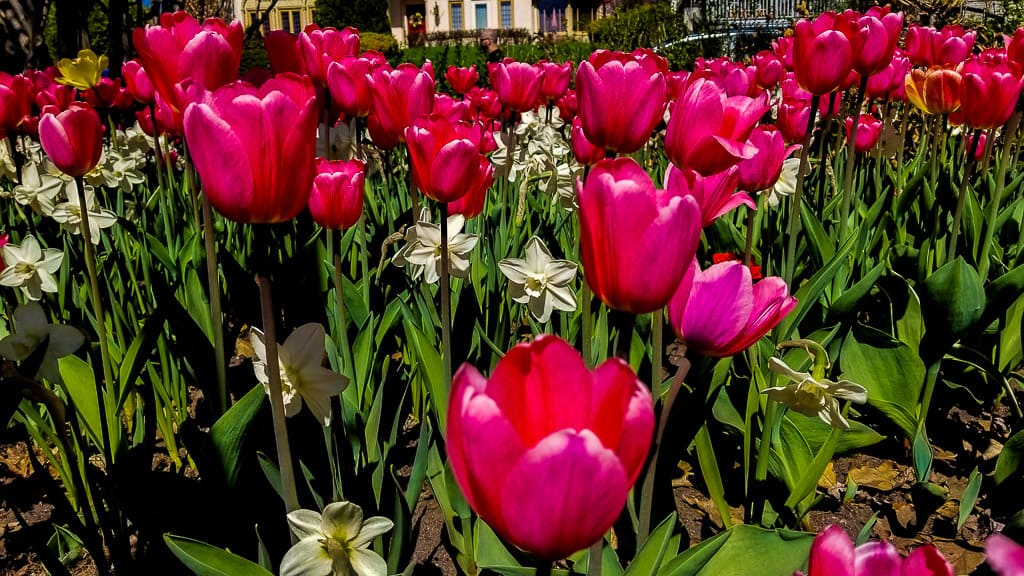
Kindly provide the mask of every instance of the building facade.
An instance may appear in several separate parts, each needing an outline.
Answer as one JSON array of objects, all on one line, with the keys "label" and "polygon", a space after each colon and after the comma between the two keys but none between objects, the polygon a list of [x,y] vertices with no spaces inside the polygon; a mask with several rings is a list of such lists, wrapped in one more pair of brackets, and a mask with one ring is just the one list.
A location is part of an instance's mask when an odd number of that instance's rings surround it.
[{"label": "building facade", "polygon": [[234,13],[237,18],[243,21],[246,27],[258,22],[266,15],[266,20],[263,24],[263,32],[282,29],[292,33],[299,33],[309,24],[313,22],[315,0],[278,0],[273,9],[266,13],[272,4],[271,0],[234,0]]}]

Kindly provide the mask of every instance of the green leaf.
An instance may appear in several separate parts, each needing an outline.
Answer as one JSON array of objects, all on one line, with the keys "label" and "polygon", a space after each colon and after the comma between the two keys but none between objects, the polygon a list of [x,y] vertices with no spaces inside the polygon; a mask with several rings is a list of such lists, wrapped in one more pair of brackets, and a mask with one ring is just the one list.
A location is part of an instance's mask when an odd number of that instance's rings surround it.
[{"label": "green leaf", "polygon": [[844,342],[839,360],[843,374],[843,378],[864,386],[868,392],[867,402],[884,414],[904,432],[907,438],[913,438],[917,429],[917,411],[925,376],[925,365],[919,356],[904,343],[894,340],[886,334],[869,328],[860,327],[854,329]]},{"label": "green leaf", "polygon": [[814,215],[808,201],[801,204],[801,218],[804,228],[807,232],[811,247],[817,256],[822,264],[830,261],[833,257],[835,253],[835,245],[825,231],[816,215]]},{"label": "green leaf", "polygon": [[862,299],[869,294],[874,287],[885,268],[886,263],[884,258],[860,280],[851,287],[842,292],[840,296],[832,303],[828,310],[829,317],[841,317],[846,316],[856,311]]},{"label": "green leaf", "polygon": [[72,355],[58,359],[60,374],[72,403],[83,423],[89,436],[97,447],[102,447],[102,440],[100,423],[101,411],[98,401],[96,383],[91,365],[81,358]]},{"label": "green leaf", "polygon": [[165,321],[164,312],[166,306],[160,305],[146,321],[142,329],[136,336],[123,357],[120,366],[118,383],[120,387],[118,397],[118,410],[122,406],[128,394],[134,387],[135,382],[148,360],[149,355],[156,345],[157,340],[163,331]]},{"label": "green leaf", "polygon": [[508,550],[491,528],[484,521],[477,519],[474,524],[475,559],[479,567],[488,568],[495,566],[513,567],[519,564],[515,558]]},{"label": "green leaf", "polygon": [[448,384],[444,382],[442,363],[440,354],[427,338],[412,321],[407,318],[402,321],[412,349],[417,366],[416,376],[426,384],[426,388],[430,393],[431,403],[433,407],[442,436],[446,434],[446,429],[448,402]]},{"label": "green leaf", "polygon": [[228,487],[233,487],[237,480],[238,473],[245,459],[243,453],[243,446],[251,423],[259,413],[267,396],[262,385],[256,385],[216,421],[210,430],[210,440],[219,458],[224,480]]},{"label": "green leaf", "polygon": [[846,257],[851,251],[855,243],[856,237],[852,235],[840,248],[834,256],[804,284],[799,289],[794,296],[798,302],[796,306],[780,324],[778,329],[779,341],[787,339],[795,328],[810,311],[813,306],[817,303],[818,299],[831,282],[836,273],[846,264]]},{"label": "green leaf", "polygon": [[1022,462],[1024,462],[1024,429],[1012,435],[1004,446],[997,460],[994,473],[994,479],[997,485],[1002,483],[1020,470]]},{"label": "green leaf", "polygon": [[224,550],[196,540],[169,534],[164,534],[164,541],[175,556],[197,576],[273,576],[271,572],[248,560]]},{"label": "green leaf", "polygon": [[805,566],[815,534],[785,530],[768,530],[751,525],[741,524],[704,541],[673,559],[662,568],[658,576],[749,576],[753,574],[776,575],[791,574]]},{"label": "green leaf", "polygon": [[981,319],[986,301],[982,281],[976,270],[964,261],[961,256],[937,270],[922,283],[919,291],[925,322],[929,332],[935,331],[940,335],[955,340]]},{"label": "green leaf", "polygon": [[977,467],[975,467],[971,474],[966,488],[961,498],[957,526],[958,531],[962,528],[970,514],[973,510],[978,498],[982,482],[982,477]]},{"label": "green leaf", "polygon": [[723,482],[715,454],[715,449],[705,423],[697,433],[695,440],[697,454],[702,476],[711,498],[722,519],[723,525],[727,528],[732,525],[729,506],[725,498]]},{"label": "green leaf", "polygon": [[918,482],[925,483],[930,481],[933,459],[932,449],[927,437],[926,429],[923,423],[917,430],[913,438],[913,445],[912,449],[916,475],[917,475]]},{"label": "green leaf", "polygon": [[[677,521],[676,513],[672,513],[659,524],[652,532],[624,573],[624,576],[652,576],[657,574],[667,553]],[[676,552],[672,551],[670,556],[674,556]]]},{"label": "green leaf", "polygon": [[1024,294],[1024,265],[1020,265],[990,283],[986,291],[987,296],[984,309],[978,323],[979,328],[985,328],[1008,311],[1009,307]]}]

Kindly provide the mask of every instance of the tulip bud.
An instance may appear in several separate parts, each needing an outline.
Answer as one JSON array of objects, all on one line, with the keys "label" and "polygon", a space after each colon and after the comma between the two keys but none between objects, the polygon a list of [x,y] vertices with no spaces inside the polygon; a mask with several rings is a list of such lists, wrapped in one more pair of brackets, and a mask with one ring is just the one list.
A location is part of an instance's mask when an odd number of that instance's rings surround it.
[{"label": "tulip bud", "polygon": [[98,164],[101,156],[103,131],[100,119],[95,110],[88,104],[77,102],[71,104],[67,110],[57,113],[55,109],[44,110],[39,123],[39,132],[40,142],[44,151],[56,167],[69,176],[77,178],[83,176],[94,169]]},{"label": "tulip bud", "polygon": [[322,227],[335,230],[344,230],[356,224],[362,213],[364,193],[364,164],[359,160],[341,160],[329,161],[322,158],[317,166],[317,174],[314,179],[308,205],[312,218]]},{"label": "tulip bud", "polygon": [[589,59],[580,64],[577,73],[577,95],[582,128],[590,142],[607,150],[625,154],[637,151],[647,142],[653,130],[662,120],[666,104],[666,85],[665,74],[658,56],[642,52],[635,54],[614,53],[598,50]]}]

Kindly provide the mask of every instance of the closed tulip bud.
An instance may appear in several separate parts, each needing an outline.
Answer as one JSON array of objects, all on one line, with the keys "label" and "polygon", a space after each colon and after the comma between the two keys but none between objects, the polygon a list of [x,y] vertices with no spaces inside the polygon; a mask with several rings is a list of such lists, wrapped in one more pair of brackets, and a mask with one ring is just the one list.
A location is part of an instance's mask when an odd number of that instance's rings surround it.
[{"label": "closed tulip bud", "polygon": [[330,92],[332,104],[337,107],[339,111],[347,117],[364,117],[370,114],[373,108],[373,94],[370,88],[368,79],[373,70],[372,62],[368,59],[357,57],[344,57],[336,61],[330,62],[327,67],[327,85]]},{"label": "closed tulip bud", "polygon": [[1024,570],[1024,547],[1002,533],[994,533],[988,537],[985,543],[986,561],[998,576],[1020,576]]},{"label": "closed tulip bud", "polygon": [[756,84],[763,89],[770,90],[777,86],[781,79],[784,71],[781,60],[776,55],[769,51],[764,50],[753,56],[753,61],[756,71]]},{"label": "closed tulip bud", "polygon": [[1024,27],[1019,27],[1012,36],[1004,36],[1005,47],[1008,58],[1019,66],[1024,67]]},{"label": "closed tulip bud", "polygon": [[907,30],[904,41],[905,51],[915,66],[955,66],[967,58],[973,50],[976,33],[972,31],[965,31],[960,25],[949,25],[938,31],[933,28],[911,25]]},{"label": "closed tulip bud", "polygon": [[769,108],[769,100],[766,93],[757,98],[742,96],[727,97],[724,91],[712,82],[699,78],[689,86],[683,96],[674,103],[665,136],[665,146],[667,155],[678,168],[689,168],[706,175],[718,173],[755,154],[757,149],[745,142],[756,124]]},{"label": "closed tulip bud", "polygon": [[[124,108],[125,100],[122,96],[123,90],[120,79],[112,79],[108,77],[103,77],[89,90],[85,92],[86,99],[90,105],[97,109]],[[127,102],[130,108],[132,98],[128,97]]]},{"label": "closed tulip bud", "polygon": [[778,106],[776,124],[783,136],[786,143],[797,144],[801,143],[806,139],[811,110],[809,103],[798,99],[784,99]]},{"label": "closed tulip bud", "polygon": [[781,174],[783,162],[797,150],[799,146],[786,146],[783,133],[774,126],[762,125],[754,129],[751,134],[748,143],[757,148],[757,153],[751,158],[738,163],[739,188],[747,192],[756,193],[770,188],[775,185]]},{"label": "closed tulip bud", "polygon": [[909,101],[921,110],[930,114],[949,114],[959,110],[961,103],[961,89],[962,77],[960,73],[953,69],[940,66],[934,66],[926,70],[916,69],[906,76],[905,83],[906,95]]},{"label": "closed tulip bud", "polygon": [[605,150],[590,143],[583,132],[579,117],[577,117],[573,119],[571,135],[571,145],[574,156],[580,164],[590,166],[605,158]]},{"label": "closed tulip bud", "polygon": [[384,149],[392,148],[400,142],[405,142],[405,130],[413,120],[431,112],[434,104],[434,82],[431,67],[425,65],[422,69],[410,64],[404,63],[394,69],[386,68],[375,69],[369,77],[369,83],[374,103],[368,126],[375,144]]},{"label": "closed tulip bud", "polygon": [[752,209],[756,209],[756,204],[746,193],[736,193],[739,182],[738,168],[732,167],[722,172],[705,177],[690,169],[681,170],[670,164],[665,176],[665,189],[672,194],[690,196],[696,200],[701,210],[702,227],[707,227],[721,216],[743,204]]},{"label": "closed tulip bud", "polygon": [[305,64],[297,35],[284,30],[273,30],[264,35],[263,41],[271,69],[275,73],[279,74],[287,72],[302,75],[306,73]]},{"label": "closed tulip bud", "polygon": [[204,189],[213,207],[230,220],[249,223],[274,223],[290,220],[306,207],[316,171],[313,161],[316,147],[317,108],[314,88],[309,78],[287,73],[274,77],[259,88],[243,82],[235,82],[210,93],[194,83],[188,89],[189,105],[184,116],[184,135]]},{"label": "closed tulip bud", "polygon": [[572,69],[572,62],[567,62],[560,64],[545,61],[541,61],[535,66],[541,69],[543,74],[540,89],[540,97],[542,102],[550,103],[555,101],[564,95],[568,89],[571,77]]},{"label": "closed tulip bud", "polygon": [[493,88],[497,93],[504,109],[518,112],[531,110],[539,104],[540,90],[544,72],[527,63],[514,61],[507,59],[503,62],[494,64],[489,68],[490,82]]},{"label": "closed tulip bud", "polygon": [[667,99],[670,103],[676,100],[682,95],[691,79],[690,73],[683,71],[671,72],[666,74]]},{"label": "closed tulip bud", "polygon": [[813,94],[824,95],[836,90],[840,89],[852,70],[853,56],[852,39],[855,33],[854,27],[848,18],[831,12],[825,12],[813,21],[801,20],[794,27],[793,55],[796,78],[801,87]]},{"label": "closed tulip bud", "polygon": [[37,107],[41,110],[48,106],[53,106],[62,111],[67,109],[71,103],[75,101],[77,94],[77,89],[71,86],[58,84],[54,83],[38,91],[35,96],[35,100]]},{"label": "closed tulip bud", "polygon": [[888,7],[884,8],[874,7],[862,16],[854,15],[850,18],[855,30],[852,40],[852,68],[861,75],[869,76],[882,70],[890,63],[898,44],[903,25],[903,12],[892,13]]},{"label": "closed tulip bud", "polygon": [[879,72],[870,76],[866,88],[866,93],[869,98],[888,99],[897,101],[905,99],[905,78],[911,67],[910,60],[898,49],[888,65]]},{"label": "closed tulip bud", "polygon": [[586,280],[596,296],[612,308],[639,314],[655,311],[667,304],[695,255],[701,232],[701,211],[696,199],[664,190],[657,190],[647,173],[631,158],[603,159],[593,167],[584,183],[577,183],[580,220],[581,250]]},{"label": "closed tulip bud", "polygon": [[557,336],[541,335],[529,343],[513,347],[498,363],[488,380],[470,364],[464,364],[454,376],[448,411],[447,443],[452,472],[470,506],[500,535],[518,547],[548,561],[558,560],[599,541],[619,516],[644,465],[654,430],[653,402],[647,388],[624,361],[613,357],[591,372],[578,351]]},{"label": "closed tulip bud", "polygon": [[480,151],[480,129],[466,123],[454,123],[436,113],[415,119],[406,130],[405,136],[409,151],[413,180],[418,189],[426,196],[438,202],[453,202],[465,195],[474,184],[486,178],[489,171],[493,179],[493,168],[488,161],[485,165],[481,160],[485,159]]},{"label": "closed tulip bud", "polygon": [[496,92],[492,90],[473,87],[463,98],[470,103],[471,116],[480,120],[495,120],[500,119],[502,112],[502,106],[499,98]]},{"label": "closed tulip bud", "polygon": [[93,108],[86,103],[76,102],[70,105],[68,109],[58,113],[55,109],[49,108],[44,110],[39,122],[39,137],[43,150],[58,169],[69,176],[77,178],[85,175],[98,165],[102,151],[103,128],[99,116]]},{"label": "closed tulip bud", "polygon": [[782,63],[785,71],[792,72],[794,68],[793,52],[794,38],[791,36],[784,36],[776,39],[772,44],[774,53]]},{"label": "closed tulip bud", "polygon": [[632,54],[615,53],[599,50],[579,65],[576,80],[576,89],[582,128],[590,142],[609,151],[625,154],[637,151],[646,143],[655,127],[662,121],[665,109],[667,92],[665,74],[658,56],[643,52]]},{"label": "closed tulip bud", "polygon": [[981,162],[984,157],[984,154],[988,139],[986,132],[982,131],[976,144],[974,142],[974,134],[968,134],[965,147],[968,154],[972,150],[974,151],[973,160]]},{"label": "closed tulip bud", "polygon": [[577,116],[578,104],[576,93],[575,91],[570,89],[560,98],[556,101],[556,105],[559,111],[559,116],[564,123],[568,123]]},{"label": "closed tulip bud", "polygon": [[433,112],[448,118],[450,122],[471,121],[471,112],[469,103],[463,100],[456,100],[446,94],[435,94]]},{"label": "closed tulip bud", "polygon": [[[882,122],[874,116],[869,114],[861,114],[858,123],[858,128],[854,144],[856,152],[863,153],[872,149],[878,142],[880,138],[882,130]],[[853,117],[848,117],[845,121],[847,138],[849,138],[853,122]]]},{"label": "closed tulip bud", "polygon": [[339,160],[329,161],[321,158],[317,166],[317,173],[314,178],[308,204],[311,216],[322,227],[335,230],[345,230],[356,224],[362,213],[364,193],[364,164],[359,160]]},{"label": "closed tulip bud", "polygon": [[743,352],[775,327],[798,303],[790,294],[786,283],[779,277],[767,277],[753,284],[750,268],[737,261],[726,261],[702,271],[697,263],[693,262],[668,306],[668,318],[677,335],[689,349],[708,357],[727,357]]},{"label": "closed tulip bud", "polygon": [[128,91],[135,100],[145,105],[150,105],[154,103],[154,96],[155,88],[144,68],[138,59],[134,59],[126,62],[122,65],[122,74]]},{"label": "closed tulip bud", "polygon": [[977,58],[971,58],[961,67],[961,106],[958,113],[962,114],[963,122],[974,128],[985,129],[999,127],[1005,124],[1013,112],[1021,91],[1021,80],[1016,64],[997,63],[986,63]]},{"label": "closed tulip bud", "polygon": [[445,74],[445,78],[453,91],[459,94],[465,94],[471,90],[479,81],[479,74],[475,66],[465,68],[449,66]]},{"label": "closed tulip bud", "polygon": [[[810,551],[807,576],[852,576],[856,574],[922,576],[953,576],[955,572],[953,567],[936,547],[930,544],[916,547],[905,559],[888,541],[868,542],[856,547],[843,528],[831,524],[815,538]],[[845,388],[858,385],[843,381],[830,385]],[[791,370],[783,364],[784,369],[796,375],[803,375]],[[1013,572],[1007,572],[1001,576],[1010,576]],[[803,576],[803,572],[797,572],[796,576]],[[813,380],[811,385],[819,388]]]},{"label": "closed tulip bud", "polygon": [[309,24],[298,36],[299,51],[302,57],[304,71],[313,81],[315,85],[324,86],[329,64],[347,57],[355,57],[359,55],[359,46],[360,42],[359,33],[355,28],[348,27],[341,30],[331,27],[321,28],[315,24]]},{"label": "closed tulip bud", "polygon": [[[35,92],[33,82],[28,78],[22,75],[11,76],[0,71],[0,137],[7,131],[18,128],[22,123],[25,117],[32,113],[33,96]],[[74,90],[69,90],[72,94]]]}]

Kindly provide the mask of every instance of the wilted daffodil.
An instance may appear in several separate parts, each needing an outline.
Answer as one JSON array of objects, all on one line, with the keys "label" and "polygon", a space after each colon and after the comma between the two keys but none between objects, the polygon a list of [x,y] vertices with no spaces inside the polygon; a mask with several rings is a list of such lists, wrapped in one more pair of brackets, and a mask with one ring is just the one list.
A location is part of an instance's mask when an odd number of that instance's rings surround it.
[{"label": "wilted daffodil", "polygon": [[34,162],[28,162],[22,168],[22,174],[21,183],[13,189],[14,198],[19,204],[31,207],[34,212],[47,217],[54,211],[56,198],[63,192],[70,181],[55,175],[40,171],[40,166]]},{"label": "wilted daffodil", "polygon": [[783,198],[791,196],[795,193],[801,161],[799,157],[787,158],[783,163],[780,176],[774,186],[765,191],[768,203],[771,208],[777,208]]},{"label": "wilted daffodil", "polygon": [[[0,340],[0,355],[10,361],[21,362],[29,358],[42,345],[46,346],[37,374],[50,382],[59,382],[60,378],[57,360],[74,352],[81,347],[85,340],[83,333],[76,328],[58,324],[50,324],[42,307],[36,302],[29,302],[18,307],[14,313],[14,332]],[[36,374],[24,374],[35,378]]]},{"label": "wilted daffodil", "polygon": [[[807,416],[816,416],[826,423],[841,429],[849,429],[849,423],[842,415],[839,404],[840,399],[861,404],[867,401],[867,390],[861,385],[845,380],[834,382],[823,377],[828,363],[824,350],[815,343],[809,343],[818,348],[815,358],[814,374],[795,371],[781,360],[775,357],[769,358],[769,368],[772,372],[786,377],[793,382],[785,386],[764,389],[768,397],[786,405],[791,409]],[[805,344],[809,341],[799,341]]]},{"label": "wilted daffodil", "polygon": [[[286,417],[291,417],[299,413],[305,400],[314,416],[325,426],[329,426],[331,421],[331,397],[340,394],[349,383],[345,377],[321,366],[325,348],[325,331],[322,325],[315,323],[308,323],[297,328],[278,349],[278,360],[284,406]],[[267,358],[263,331],[253,328],[248,337],[254,353],[253,365],[257,379],[262,383],[269,394],[269,376],[266,363]]]},{"label": "wilted daffodil", "polygon": [[[441,255],[441,234],[439,224],[431,223],[429,210],[423,209],[420,221],[406,231],[405,239],[406,243],[394,256],[392,263],[400,268],[408,264],[412,264],[411,276],[415,281],[422,274],[428,284],[437,283],[440,277]],[[477,244],[478,236],[474,234],[460,234],[466,219],[460,214],[448,216],[447,227],[449,262],[449,273],[454,277],[467,278],[471,262],[465,257]]]},{"label": "wilted daffodil", "polygon": [[[93,187],[85,184],[85,198],[87,206],[90,232],[90,237],[93,244],[100,244],[100,230],[114,225],[118,221],[115,213],[109,210],[99,208],[96,201]],[[82,212],[77,191],[73,192],[75,184],[70,184],[68,192],[68,201],[57,205],[50,215],[54,220],[62,224],[67,231],[76,235],[81,233]]]},{"label": "wilted daffodil", "polygon": [[57,82],[75,87],[84,90],[88,90],[99,83],[103,72],[110,64],[107,55],[97,56],[92,50],[86,49],[80,51],[75,59],[64,58],[57,62],[57,67],[61,74],[56,80]]},{"label": "wilted daffodil", "polygon": [[547,322],[554,309],[571,312],[577,308],[576,296],[570,285],[576,275],[578,266],[569,260],[555,260],[546,246],[537,236],[530,238],[526,245],[526,259],[505,259],[498,263],[503,274],[510,279],[512,301],[527,305],[531,314],[538,322]]},{"label": "wilted daffodil", "polygon": [[393,522],[383,517],[376,516],[364,520],[361,508],[350,502],[336,502],[326,506],[322,514],[311,510],[301,509],[289,513],[287,517],[290,529],[300,539],[284,556],[280,570],[281,576],[387,576],[387,565],[382,557],[369,548],[373,539],[392,530]]},{"label": "wilted daffodil", "polygon": [[4,262],[7,266],[0,274],[0,285],[21,287],[30,300],[39,300],[42,296],[42,292],[58,292],[58,286],[53,275],[60,268],[64,254],[58,249],[42,249],[34,236],[30,235],[24,238],[21,245],[7,243],[2,249]]}]

